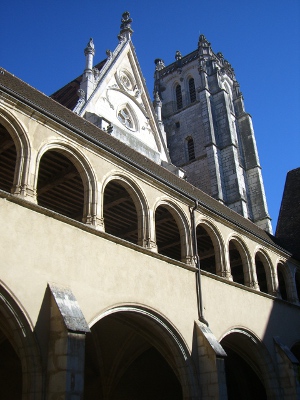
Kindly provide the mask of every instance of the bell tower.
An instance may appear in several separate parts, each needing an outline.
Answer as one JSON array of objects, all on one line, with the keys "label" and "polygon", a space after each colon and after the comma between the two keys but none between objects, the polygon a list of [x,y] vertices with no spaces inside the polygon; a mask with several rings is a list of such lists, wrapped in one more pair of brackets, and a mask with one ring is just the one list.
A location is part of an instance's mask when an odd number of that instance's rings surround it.
[{"label": "bell tower", "polygon": [[249,219],[268,232],[272,231],[266,200],[264,188],[251,117],[245,110],[243,99],[233,68],[221,53],[214,53],[209,42],[204,35],[200,35],[197,49],[186,56],[182,56],[180,51],[176,51],[175,62],[166,67],[162,59],[156,59],[154,94],[162,100],[162,118],[165,128],[170,156],[173,164],[184,169],[188,181],[216,199],[240,214]]}]

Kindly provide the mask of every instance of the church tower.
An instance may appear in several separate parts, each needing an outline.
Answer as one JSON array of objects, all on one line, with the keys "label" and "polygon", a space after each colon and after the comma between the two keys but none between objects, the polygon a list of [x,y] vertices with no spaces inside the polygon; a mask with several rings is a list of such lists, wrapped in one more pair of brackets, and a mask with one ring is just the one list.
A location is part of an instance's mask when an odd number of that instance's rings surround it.
[{"label": "church tower", "polygon": [[178,50],[175,55],[175,62],[166,67],[162,59],[156,59],[154,94],[155,99],[159,98],[162,103],[162,119],[166,133],[170,157],[173,164],[184,169],[186,173],[186,179],[191,183],[240,214],[249,219],[268,232],[272,231],[266,200],[260,165],[255,140],[251,117],[245,110],[242,95],[232,67],[220,52],[215,54],[204,35],[200,35],[197,50],[183,57]]}]

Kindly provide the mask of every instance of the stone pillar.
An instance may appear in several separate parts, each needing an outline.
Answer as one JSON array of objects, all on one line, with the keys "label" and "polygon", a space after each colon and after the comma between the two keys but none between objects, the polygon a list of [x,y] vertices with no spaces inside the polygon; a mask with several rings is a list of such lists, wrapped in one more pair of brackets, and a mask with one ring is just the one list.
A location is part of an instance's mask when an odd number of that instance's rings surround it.
[{"label": "stone pillar", "polygon": [[53,285],[49,285],[51,295],[50,308],[51,306],[50,323],[50,328],[48,352],[47,379],[47,400],[82,400],[84,392],[84,368],[85,346],[85,334],[90,331],[76,300],[70,289]]},{"label": "stone pillar", "polygon": [[201,397],[202,400],[227,400],[227,393],[224,358],[227,356],[221,345],[217,340],[208,326],[199,321],[195,321],[195,326],[197,342],[199,366]]},{"label": "stone pillar", "polygon": [[95,81],[93,71],[93,58],[95,53],[95,49],[92,37],[84,50],[84,52],[86,59],[86,64],[82,79],[80,86],[80,90],[85,94],[85,101],[87,101],[91,95],[94,89],[95,83]]},{"label": "stone pillar", "polygon": [[282,343],[278,337],[274,337],[274,341],[277,363],[278,371],[283,398],[286,400],[292,400],[300,398],[300,367],[299,363],[297,359],[287,346]]}]

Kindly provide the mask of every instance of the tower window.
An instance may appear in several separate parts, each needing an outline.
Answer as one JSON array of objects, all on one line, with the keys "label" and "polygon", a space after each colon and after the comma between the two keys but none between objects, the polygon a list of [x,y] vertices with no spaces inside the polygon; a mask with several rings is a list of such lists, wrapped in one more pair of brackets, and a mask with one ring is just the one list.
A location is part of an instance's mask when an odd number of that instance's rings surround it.
[{"label": "tower window", "polygon": [[190,102],[192,103],[196,101],[196,96],[195,83],[193,78],[190,78],[189,81],[189,88]]},{"label": "tower window", "polygon": [[182,97],[181,86],[178,84],[176,87],[176,98],[177,108],[178,110],[182,108],[183,106]]},{"label": "tower window", "polygon": [[189,137],[188,139],[187,137],[187,144],[188,156],[188,160],[191,161],[195,159],[195,154],[194,143],[193,138]]}]

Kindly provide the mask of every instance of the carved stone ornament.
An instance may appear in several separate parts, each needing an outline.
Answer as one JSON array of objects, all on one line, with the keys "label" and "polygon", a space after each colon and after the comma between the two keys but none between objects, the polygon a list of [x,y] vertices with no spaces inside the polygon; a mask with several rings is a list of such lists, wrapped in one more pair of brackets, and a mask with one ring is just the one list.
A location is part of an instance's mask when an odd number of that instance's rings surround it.
[{"label": "carved stone ornament", "polygon": [[131,26],[132,20],[130,17],[130,13],[127,11],[126,11],[122,14],[121,25],[120,27],[121,31],[128,30],[132,31],[131,30]]},{"label": "carved stone ornament", "polygon": [[117,113],[117,116],[119,120],[124,126],[132,131],[136,131],[137,129],[136,119],[133,113],[128,105],[123,105],[125,106],[120,107]]},{"label": "carved stone ornament", "polygon": [[80,89],[78,89],[77,94],[79,98],[79,99],[83,99],[85,97],[85,93],[84,90]]}]

